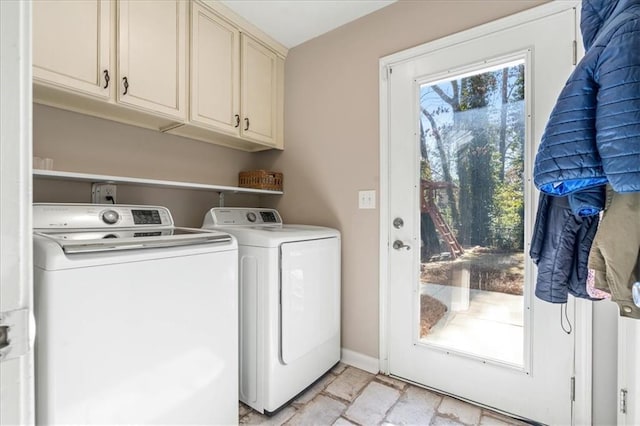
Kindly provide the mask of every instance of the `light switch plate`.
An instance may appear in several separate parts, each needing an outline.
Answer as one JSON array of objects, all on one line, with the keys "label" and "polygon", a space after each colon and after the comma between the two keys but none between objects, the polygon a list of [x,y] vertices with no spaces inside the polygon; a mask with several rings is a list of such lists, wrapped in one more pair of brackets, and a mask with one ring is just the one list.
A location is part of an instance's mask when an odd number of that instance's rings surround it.
[{"label": "light switch plate", "polygon": [[364,191],[359,191],[358,196],[358,201],[359,209],[376,209],[376,190],[362,190]]}]

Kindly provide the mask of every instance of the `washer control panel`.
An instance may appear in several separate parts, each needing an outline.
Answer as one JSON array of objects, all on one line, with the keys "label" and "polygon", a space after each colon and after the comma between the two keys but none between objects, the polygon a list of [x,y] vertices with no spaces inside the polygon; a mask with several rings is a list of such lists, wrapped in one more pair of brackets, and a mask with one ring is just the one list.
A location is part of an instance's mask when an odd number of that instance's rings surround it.
[{"label": "washer control panel", "polygon": [[111,225],[116,224],[120,217],[117,211],[113,210],[107,210],[103,212],[102,212],[101,216],[104,223]]},{"label": "washer control panel", "polygon": [[260,215],[262,219],[263,223],[277,223],[279,222],[274,211],[260,211]]},{"label": "washer control panel", "polygon": [[282,220],[277,210],[273,209],[247,208],[212,208],[206,215],[204,219],[203,227],[214,226],[282,226]]},{"label": "washer control panel", "polygon": [[34,203],[33,208],[34,229],[94,229],[101,228],[164,227],[172,227],[174,223],[169,211],[166,207],[150,206],[83,204],[62,204]]}]

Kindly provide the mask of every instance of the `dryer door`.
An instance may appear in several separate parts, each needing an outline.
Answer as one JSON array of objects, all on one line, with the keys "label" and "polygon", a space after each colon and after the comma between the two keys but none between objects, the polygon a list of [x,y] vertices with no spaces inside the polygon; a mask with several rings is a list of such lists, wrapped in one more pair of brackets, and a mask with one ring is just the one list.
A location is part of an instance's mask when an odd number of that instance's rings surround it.
[{"label": "dryer door", "polygon": [[322,239],[284,243],[280,247],[281,266],[281,359],[286,364],[290,364],[313,350],[318,346],[340,333],[340,240],[335,237]]}]

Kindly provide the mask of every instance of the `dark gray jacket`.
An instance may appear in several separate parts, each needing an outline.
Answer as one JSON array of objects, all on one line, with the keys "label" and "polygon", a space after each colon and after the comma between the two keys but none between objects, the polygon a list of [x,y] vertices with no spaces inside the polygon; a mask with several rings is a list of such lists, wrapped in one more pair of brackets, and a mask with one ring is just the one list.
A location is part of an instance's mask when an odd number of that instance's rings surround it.
[{"label": "dark gray jacket", "polygon": [[542,300],[553,303],[567,303],[568,294],[581,298],[591,299],[586,289],[589,253],[598,225],[599,215],[580,216],[579,212],[584,208],[590,211],[594,211],[589,205],[595,203],[602,206],[604,198],[604,187],[600,187],[590,190],[584,190],[574,195],[563,197],[551,196],[541,192],[530,251],[530,256],[538,268],[535,295]]}]

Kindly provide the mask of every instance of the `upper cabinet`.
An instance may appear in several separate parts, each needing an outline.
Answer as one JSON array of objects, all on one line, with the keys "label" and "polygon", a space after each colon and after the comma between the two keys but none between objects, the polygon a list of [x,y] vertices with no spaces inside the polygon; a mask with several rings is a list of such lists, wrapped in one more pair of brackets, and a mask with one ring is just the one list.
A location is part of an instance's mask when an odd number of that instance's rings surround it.
[{"label": "upper cabinet", "polygon": [[270,145],[277,145],[277,114],[278,80],[277,76],[278,68],[278,56],[249,35],[242,34],[242,48],[241,97],[242,125],[241,130],[244,136],[253,140]]},{"label": "upper cabinet", "polygon": [[184,121],[186,109],[185,99],[186,73],[186,58],[187,42],[186,31],[187,3],[181,0],[170,1],[166,0],[158,1],[120,0],[118,4],[118,81],[119,87],[117,99],[120,103],[149,111],[153,111]]},{"label": "upper cabinet", "polygon": [[34,101],[40,103],[248,151],[256,151],[283,147],[284,60],[287,50],[217,1],[207,0],[76,0],[72,1],[37,1],[33,3],[33,53]]},{"label": "upper cabinet", "polygon": [[191,16],[190,75],[190,121],[195,124],[220,130],[231,135],[239,136],[238,130],[240,125],[240,65],[240,30],[199,3],[192,3]]},{"label": "upper cabinet", "polygon": [[61,2],[39,1],[33,3],[33,77],[36,82],[45,82],[59,87],[104,99],[109,99],[110,95],[109,85],[114,77],[111,54],[112,50],[112,27],[113,11],[109,1],[94,0]]},{"label": "upper cabinet", "polygon": [[34,101],[39,103],[149,128],[162,130],[186,119],[187,4],[180,0],[144,1],[77,0],[73,1],[33,1],[33,53]]},{"label": "upper cabinet", "polygon": [[166,131],[171,133],[251,151],[283,147],[284,55],[242,29],[231,21],[228,11],[217,3],[193,1],[191,5],[190,60],[189,121]]}]

